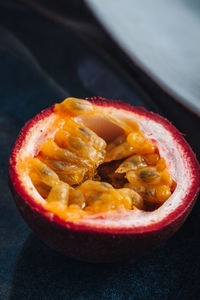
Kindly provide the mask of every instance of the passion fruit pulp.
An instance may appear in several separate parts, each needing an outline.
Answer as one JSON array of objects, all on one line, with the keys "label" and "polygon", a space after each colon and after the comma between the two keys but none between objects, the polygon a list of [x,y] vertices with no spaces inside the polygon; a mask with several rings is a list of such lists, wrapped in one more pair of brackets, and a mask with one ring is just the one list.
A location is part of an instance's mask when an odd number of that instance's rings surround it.
[{"label": "passion fruit pulp", "polygon": [[24,218],[36,234],[50,246],[67,255],[81,260],[101,262],[129,259],[158,245],[172,235],[184,221],[193,205],[199,189],[199,166],[194,153],[178,131],[169,122],[158,115],[141,108],[134,108],[120,101],[111,101],[97,97],[84,100],[69,98],[42,112],[24,126],[12,151],[9,163],[9,170],[13,193],[18,207]]}]

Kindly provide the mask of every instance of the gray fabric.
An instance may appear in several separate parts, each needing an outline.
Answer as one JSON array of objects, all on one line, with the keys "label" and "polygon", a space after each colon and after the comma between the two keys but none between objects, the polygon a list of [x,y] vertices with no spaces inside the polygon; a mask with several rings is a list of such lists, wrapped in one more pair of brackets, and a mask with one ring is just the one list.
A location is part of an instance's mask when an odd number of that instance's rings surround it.
[{"label": "gray fabric", "polygon": [[108,30],[119,44],[130,56],[133,60],[137,60],[144,69],[173,95],[179,98],[182,102],[200,115],[200,54],[200,2],[197,0],[139,0],[125,0],[112,1],[102,0],[87,0],[102,23]]}]

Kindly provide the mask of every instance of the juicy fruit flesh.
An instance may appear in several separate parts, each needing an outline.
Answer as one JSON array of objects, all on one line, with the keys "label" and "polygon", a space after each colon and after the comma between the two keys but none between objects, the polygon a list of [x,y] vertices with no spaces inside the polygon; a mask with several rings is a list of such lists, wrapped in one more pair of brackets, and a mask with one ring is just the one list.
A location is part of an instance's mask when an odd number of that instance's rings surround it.
[{"label": "juicy fruit flesh", "polygon": [[160,157],[157,147],[141,133],[138,126],[130,124],[119,122],[119,126],[123,129],[123,134],[121,134],[109,143],[86,126],[77,121],[77,117],[82,116],[87,117],[94,116],[98,113],[90,102],[83,100],[73,98],[69,98],[55,106],[55,113],[59,116],[59,120],[54,138],[46,140],[42,145],[38,155],[30,160],[29,165],[29,174],[33,184],[39,193],[46,201],[46,208],[56,214],[65,219],[78,219],[85,216],[115,210],[131,210],[135,209],[148,210],[152,210],[157,208],[161,205],[170,197],[174,187],[174,182],[167,170],[166,164],[164,159]]}]

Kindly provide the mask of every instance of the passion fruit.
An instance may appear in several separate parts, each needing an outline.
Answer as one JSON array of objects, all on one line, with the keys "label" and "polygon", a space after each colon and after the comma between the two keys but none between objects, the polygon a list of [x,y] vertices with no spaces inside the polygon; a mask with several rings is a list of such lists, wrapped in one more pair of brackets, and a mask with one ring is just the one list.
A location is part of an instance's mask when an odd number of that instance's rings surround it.
[{"label": "passion fruit", "polygon": [[133,107],[120,101],[108,100],[98,97],[84,99],[68,98],[61,103],[42,111],[24,126],[19,135],[12,151],[9,162],[9,169],[11,188],[18,208],[25,220],[38,237],[51,247],[68,256],[81,260],[92,262],[109,262],[129,259],[161,244],[174,234],[183,223],[191,210],[193,206],[199,190],[199,165],[194,153],[183,137],[170,122],[158,115],[139,107]]}]

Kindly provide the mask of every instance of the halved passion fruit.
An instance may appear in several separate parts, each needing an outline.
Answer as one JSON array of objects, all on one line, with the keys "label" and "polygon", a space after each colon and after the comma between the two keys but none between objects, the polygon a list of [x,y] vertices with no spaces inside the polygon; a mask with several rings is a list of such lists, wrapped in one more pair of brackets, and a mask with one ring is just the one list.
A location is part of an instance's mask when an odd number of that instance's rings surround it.
[{"label": "halved passion fruit", "polygon": [[120,101],[109,101],[96,96],[85,100],[69,98],[40,113],[24,126],[13,148],[9,163],[9,170],[12,189],[18,207],[23,217],[37,235],[50,246],[67,255],[82,260],[96,262],[106,262],[129,259],[158,245],[172,235],[182,224],[191,210],[199,189],[199,165],[194,154],[188,144],[171,123],[158,115],[141,108],[131,106]]}]

